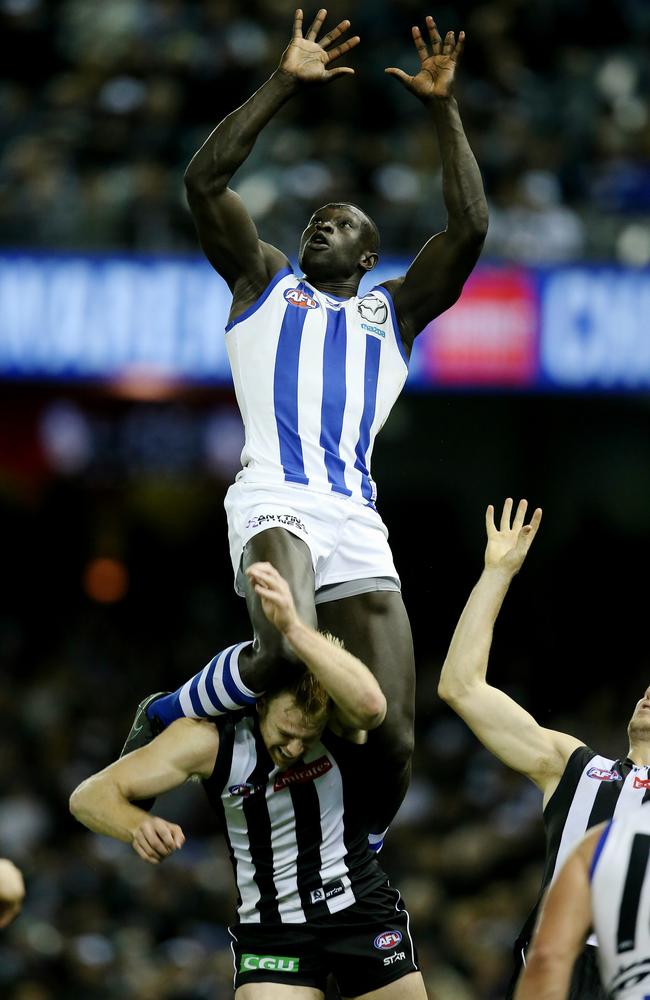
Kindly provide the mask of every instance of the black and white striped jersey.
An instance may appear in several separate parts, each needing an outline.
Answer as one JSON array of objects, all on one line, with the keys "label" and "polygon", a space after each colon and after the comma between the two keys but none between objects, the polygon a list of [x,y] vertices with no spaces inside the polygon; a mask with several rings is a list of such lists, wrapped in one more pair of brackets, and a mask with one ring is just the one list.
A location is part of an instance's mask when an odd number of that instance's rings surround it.
[{"label": "black and white striped jersey", "polygon": [[[613,760],[598,754],[586,745],[576,749],[570,757],[558,786],[544,809],[544,819],[546,838],[546,858],[539,899],[519,938],[520,944],[525,947],[531,935],[537,909],[543,893],[561,867],[569,852],[590,828],[604,821],[630,814],[650,798],[650,775],[648,766],[635,765],[627,758]],[[588,943],[596,943],[593,935]]]},{"label": "black and white striped jersey", "polygon": [[591,865],[591,897],[593,921],[598,937],[601,977],[608,995],[619,1000],[645,1000],[650,993],[650,805],[646,805],[643,809],[623,819],[618,818],[607,827],[596,847]]},{"label": "black and white striped jersey", "polygon": [[240,923],[300,923],[344,909],[387,880],[374,853],[369,849],[365,802],[371,756],[367,744],[362,746],[350,743],[326,729],[320,741],[295,766],[279,771],[263,743],[256,712],[228,714],[217,720],[221,740],[214,772],[204,783],[209,800],[222,820],[238,891],[238,916]]}]

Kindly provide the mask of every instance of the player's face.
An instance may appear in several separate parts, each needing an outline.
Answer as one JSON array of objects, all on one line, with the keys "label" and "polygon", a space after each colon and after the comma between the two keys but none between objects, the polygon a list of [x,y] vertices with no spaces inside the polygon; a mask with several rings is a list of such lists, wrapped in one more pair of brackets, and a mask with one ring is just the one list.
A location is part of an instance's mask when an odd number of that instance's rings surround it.
[{"label": "player's face", "polygon": [[265,700],[260,711],[260,731],[266,747],[274,763],[281,769],[285,769],[298,762],[308,750],[319,741],[327,720],[326,712],[317,718],[306,717],[302,711],[298,708],[292,695],[284,692]]},{"label": "player's face", "polygon": [[356,270],[360,261],[369,250],[369,240],[366,221],[363,214],[351,206],[328,206],[314,213],[301,237],[299,256],[299,263],[306,276],[322,280],[342,278],[349,278]]},{"label": "player's face", "polygon": [[635,733],[639,734],[644,731],[650,732],[650,685],[645,691],[642,697],[637,703],[630,721],[628,728],[631,735]]}]

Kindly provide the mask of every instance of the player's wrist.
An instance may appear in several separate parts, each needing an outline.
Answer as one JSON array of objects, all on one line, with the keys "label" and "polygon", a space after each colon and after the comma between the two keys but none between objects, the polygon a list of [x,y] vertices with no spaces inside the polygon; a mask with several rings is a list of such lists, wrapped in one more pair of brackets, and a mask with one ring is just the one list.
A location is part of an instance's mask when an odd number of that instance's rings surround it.
[{"label": "player's wrist", "polygon": [[271,79],[281,91],[284,94],[288,97],[292,96],[299,88],[300,82],[294,74],[287,70],[280,63],[272,75]]}]

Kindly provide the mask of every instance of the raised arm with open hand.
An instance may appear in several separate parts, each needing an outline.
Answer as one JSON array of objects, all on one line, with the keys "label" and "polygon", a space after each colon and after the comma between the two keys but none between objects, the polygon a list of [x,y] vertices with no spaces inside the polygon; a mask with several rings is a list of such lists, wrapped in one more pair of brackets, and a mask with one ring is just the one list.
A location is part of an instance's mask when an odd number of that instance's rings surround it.
[{"label": "raised arm with open hand", "polygon": [[354,74],[354,69],[347,67],[330,68],[330,64],[359,44],[360,36],[354,36],[331,48],[332,44],[348,31],[351,22],[345,19],[327,33],[319,40],[318,36],[323,26],[327,13],[326,9],[320,9],[306,34],[303,34],[303,11],[299,8],[295,13],[292,39],[282,56],[279,67],[280,71],[299,83],[307,84],[328,82],[338,76]]},{"label": "raised arm with open hand", "polygon": [[413,77],[397,67],[386,68],[385,72],[401,81],[408,90],[425,102],[440,97],[448,97],[452,95],[456,66],[464,48],[465,32],[460,30],[457,41],[453,31],[448,31],[443,41],[432,16],[427,16],[426,21],[431,49],[430,53],[419,27],[413,25],[412,34],[416,50],[420,63],[420,69]]},{"label": "raised arm with open hand", "polygon": [[523,563],[541,522],[542,510],[537,508],[528,524],[524,524],[527,508],[526,500],[520,501],[512,518],[513,501],[509,498],[504,504],[499,526],[495,526],[493,506],[489,506],[486,513],[487,541],[484,570],[470,595],[456,627],[441,673],[438,693],[468,725],[484,746],[510,767],[526,775],[541,788],[547,800],[556,788],[570,755],[582,743],[573,736],[541,727],[532,716],[505,693],[487,682],[487,669],[495,622],[511,582]]}]

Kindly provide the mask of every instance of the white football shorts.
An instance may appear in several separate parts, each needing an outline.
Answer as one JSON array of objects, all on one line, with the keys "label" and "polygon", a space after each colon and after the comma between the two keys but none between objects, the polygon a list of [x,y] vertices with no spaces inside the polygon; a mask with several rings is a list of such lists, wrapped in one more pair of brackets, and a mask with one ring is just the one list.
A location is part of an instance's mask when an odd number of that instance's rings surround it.
[{"label": "white football shorts", "polygon": [[238,481],[229,488],[224,502],[228,523],[229,546],[235,579],[235,590],[240,596],[244,596],[240,566],[244,547],[250,539],[260,532],[272,527],[282,527],[304,541],[310,550],[315,577],[316,602],[330,600],[374,590],[400,590],[400,583],[388,542],[388,531],[377,511],[336,493],[324,494],[298,484],[258,484]]}]

